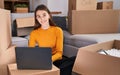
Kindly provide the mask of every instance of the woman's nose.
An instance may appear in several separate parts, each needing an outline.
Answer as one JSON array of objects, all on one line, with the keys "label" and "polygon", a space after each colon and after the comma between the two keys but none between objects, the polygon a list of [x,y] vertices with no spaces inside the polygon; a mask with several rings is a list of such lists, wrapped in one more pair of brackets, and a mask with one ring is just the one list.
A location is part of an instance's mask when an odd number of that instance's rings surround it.
[{"label": "woman's nose", "polygon": [[42,17],[39,19],[43,20],[45,18]]}]

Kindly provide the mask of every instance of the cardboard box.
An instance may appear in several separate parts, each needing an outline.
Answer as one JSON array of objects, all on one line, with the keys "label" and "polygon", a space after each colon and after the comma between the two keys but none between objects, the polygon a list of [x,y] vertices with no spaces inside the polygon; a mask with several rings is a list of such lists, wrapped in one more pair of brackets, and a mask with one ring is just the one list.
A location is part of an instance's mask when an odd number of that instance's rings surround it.
[{"label": "cardboard box", "polygon": [[[68,13],[68,25],[70,25],[71,25],[72,17],[72,10],[96,10],[97,8],[97,0],[69,0]],[[72,28],[69,26],[69,30],[70,29]]]},{"label": "cardboard box", "polygon": [[10,17],[11,19],[10,15],[10,11],[4,9],[0,9],[0,15],[1,13],[0,18],[0,50],[1,48],[0,53],[1,54],[3,50],[5,50],[10,46],[11,42],[11,21]]},{"label": "cardboard box", "polygon": [[15,46],[13,45],[11,46],[7,49],[3,51],[2,52],[0,55],[0,75],[8,75],[8,71],[7,64],[15,63],[16,61],[15,50]]},{"label": "cardboard box", "polygon": [[17,36],[23,36],[31,34],[30,33],[34,28],[35,22],[34,21],[34,17],[28,17],[24,18],[18,18],[16,19],[17,27]]},{"label": "cardboard box", "polygon": [[17,65],[15,64],[10,64],[8,65],[9,73],[11,75],[60,75],[60,71],[56,66],[55,68],[54,64],[51,70],[19,70],[17,69]]},{"label": "cardboard box", "polygon": [[111,40],[113,41],[109,41],[105,42],[92,45],[87,46],[85,47],[79,48],[79,50],[74,64],[73,71],[80,74],[85,75],[120,75],[120,58],[107,55],[105,55],[97,53],[97,51],[101,50],[101,49],[105,50],[109,50],[113,48],[120,49],[120,40]]},{"label": "cardboard box", "polygon": [[97,0],[76,0],[76,10],[96,10],[97,4]]},{"label": "cardboard box", "polygon": [[97,0],[70,0],[69,3],[69,11],[76,10],[96,10],[97,6]]},{"label": "cardboard box", "polygon": [[97,34],[102,33],[100,34],[105,33],[118,33],[119,16],[119,10],[85,10],[81,11],[83,10],[79,11],[73,10],[72,13],[72,22],[71,29],[70,29],[72,34]]},{"label": "cardboard box", "polygon": [[113,9],[113,1],[108,1],[104,2],[98,2],[97,5],[97,9]]},{"label": "cardboard box", "polygon": [[16,9],[16,13],[28,13],[28,8],[23,8],[17,7]]},{"label": "cardboard box", "polygon": [[18,28],[31,27],[33,27],[35,25],[34,18],[35,17],[28,17],[24,18],[18,18],[16,19],[17,27]]}]

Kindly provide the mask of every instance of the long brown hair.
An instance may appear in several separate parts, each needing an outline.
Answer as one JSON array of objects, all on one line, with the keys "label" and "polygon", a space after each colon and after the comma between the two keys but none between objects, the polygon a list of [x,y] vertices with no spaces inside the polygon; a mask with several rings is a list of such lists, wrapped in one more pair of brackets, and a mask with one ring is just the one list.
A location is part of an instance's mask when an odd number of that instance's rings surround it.
[{"label": "long brown hair", "polygon": [[38,21],[36,17],[36,13],[38,10],[42,10],[46,11],[49,15],[50,17],[49,22],[50,26],[56,26],[56,25],[52,19],[52,16],[49,10],[46,6],[42,4],[42,5],[37,6],[37,8],[36,8],[34,16],[35,20],[35,25],[34,29],[39,29],[37,28],[41,27],[41,25]]}]

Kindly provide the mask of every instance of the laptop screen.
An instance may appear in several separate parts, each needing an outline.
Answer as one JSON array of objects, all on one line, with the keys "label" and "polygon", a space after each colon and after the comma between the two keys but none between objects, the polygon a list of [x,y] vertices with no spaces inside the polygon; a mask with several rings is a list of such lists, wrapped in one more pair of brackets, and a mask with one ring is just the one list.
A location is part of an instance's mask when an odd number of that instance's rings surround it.
[{"label": "laptop screen", "polygon": [[51,69],[52,67],[52,58],[51,60],[52,54],[52,50],[51,52],[52,49],[51,48],[41,47],[17,47],[15,48],[16,56],[17,68],[20,69],[43,69],[41,70],[47,69]]}]

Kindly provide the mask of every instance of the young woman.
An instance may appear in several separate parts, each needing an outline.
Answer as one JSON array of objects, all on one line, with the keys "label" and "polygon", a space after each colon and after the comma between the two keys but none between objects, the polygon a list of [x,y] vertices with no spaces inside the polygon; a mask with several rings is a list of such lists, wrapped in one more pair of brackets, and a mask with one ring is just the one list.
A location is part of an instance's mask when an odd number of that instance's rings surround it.
[{"label": "young woman", "polygon": [[39,47],[51,47],[52,49],[52,58],[53,64],[57,66],[59,69],[60,67],[60,75],[71,75],[72,69],[72,67],[74,63],[75,57],[73,57],[65,59],[62,58],[63,50],[63,33],[62,29],[56,26],[52,19],[51,13],[50,12],[46,6],[44,5],[40,5],[36,8],[35,13],[35,26],[34,30],[30,33],[29,46],[30,47],[35,47],[37,43]]},{"label": "young woman", "polygon": [[29,42],[29,47],[35,47],[37,43],[39,47],[51,47],[52,49],[52,59],[53,63],[54,61],[62,59],[63,47],[63,32],[61,28],[57,27],[53,21],[52,22],[52,17],[50,12],[46,6],[44,5],[40,5],[36,8],[35,13],[35,27],[33,31],[31,32]]}]

